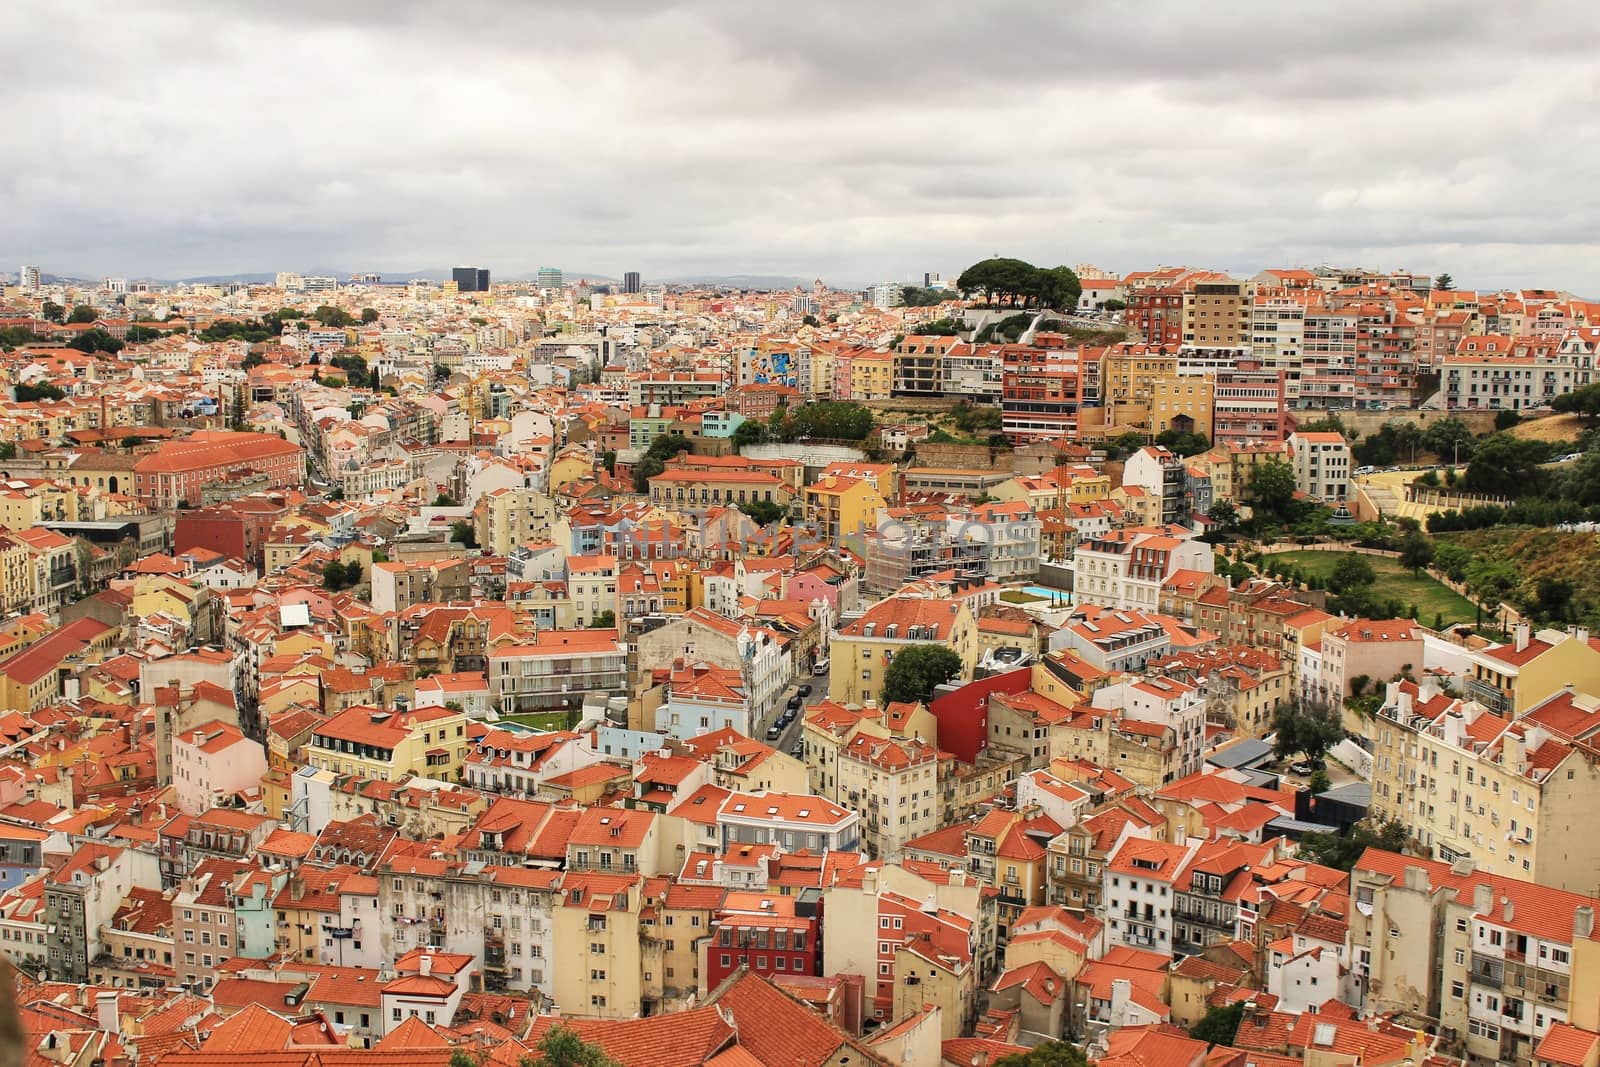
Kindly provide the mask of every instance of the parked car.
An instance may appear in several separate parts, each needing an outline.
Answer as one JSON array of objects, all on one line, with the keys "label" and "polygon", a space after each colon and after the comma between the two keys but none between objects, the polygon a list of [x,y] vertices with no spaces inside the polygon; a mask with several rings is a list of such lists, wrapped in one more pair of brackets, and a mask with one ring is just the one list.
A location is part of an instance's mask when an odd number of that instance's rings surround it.
[{"label": "parked car", "polygon": [[823,676],[829,672],[830,661],[826,656],[816,662],[813,667],[812,672],[814,676]]},{"label": "parked car", "polygon": [[798,688],[798,693],[802,698],[811,696],[813,692],[813,686],[809,683],[802,683]]},{"label": "parked car", "polygon": [[783,726],[778,723],[775,723],[769,727],[765,734],[766,740],[771,741],[777,740],[782,735]]},{"label": "parked car", "polygon": [[799,708],[803,702],[803,697],[798,693],[790,697],[787,703],[787,708],[792,711]]}]

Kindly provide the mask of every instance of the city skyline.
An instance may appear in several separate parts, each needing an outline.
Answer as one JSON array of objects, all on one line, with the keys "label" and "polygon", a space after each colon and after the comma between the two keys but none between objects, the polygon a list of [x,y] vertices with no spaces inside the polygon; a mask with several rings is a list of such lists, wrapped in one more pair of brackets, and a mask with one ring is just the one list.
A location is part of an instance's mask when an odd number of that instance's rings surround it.
[{"label": "city skyline", "polygon": [[[1588,187],[1594,32],[1580,21],[1423,3],[1373,23],[1310,25],[1300,12],[1255,5],[1222,20],[1188,7],[1066,12],[1021,3],[986,13],[993,26],[1027,25],[1028,34],[973,35],[966,9],[926,5],[913,23],[891,10],[825,14],[804,25],[710,4],[584,12],[469,4],[464,8],[281,5],[194,20],[183,5],[153,2],[78,11],[96,30],[77,41],[78,71],[68,91],[50,75],[58,57],[28,45],[74,11],[21,3],[0,13],[0,59],[14,75],[13,115],[28,115],[29,149],[0,187],[0,253],[52,272],[190,277],[333,263],[383,273],[466,261],[490,263],[499,277],[534,272],[541,263],[613,263],[651,279],[736,274],[818,277],[843,286],[952,270],[997,252],[1039,262],[1091,262],[1116,270],[1183,262],[1247,274],[1264,267],[1333,262],[1452,275],[1463,285],[1600,291],[1589,231],[1600,209]],[[159,78],[140,57],[163,55]]]}]

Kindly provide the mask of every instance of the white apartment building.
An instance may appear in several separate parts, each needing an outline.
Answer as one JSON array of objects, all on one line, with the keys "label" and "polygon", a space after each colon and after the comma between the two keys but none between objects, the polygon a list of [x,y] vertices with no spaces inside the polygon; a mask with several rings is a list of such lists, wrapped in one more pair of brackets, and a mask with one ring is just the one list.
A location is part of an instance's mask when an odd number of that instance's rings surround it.
[{"label": "white apartment building", "polygon": [[1296,480],[1296,487],[1310,497],[1326,504],[1333,504],[1344,501],[1349,496],[1351,471],[1351,451],[1342,434],[1335,432],[1296,432],[1289,437],[1290,457]]},{"label": "white apartment building", "polygon": [[1499,334],[1461,337],[1454,350],[1442,359],[1441,388],[1447,409],[1522,410],[1548,406],[1554,398],[1594,381],[1593,345],[1580,333],[1569,342],[1559,336],[1510,336]]},{"label": "white apartment building", "polygon": [[1205,697],[1199,689],[1172,679],[1151,677],[1131,679],[1103,687],[1094,693],[1091,705],[1097,709],[1120,710],[1122,719],[1154,724],[1172,729],[1179,748],[1179,766],[1175,777],[1184,777],[1201,771],[1205,726]]},{"label": "white apartment building", "polygon": [[1165,954],[1172,951],[1172,916],[1178,877],[1199,845],[1199,839],[1181,845],[1128,837],[1108,860],[1102,875],[1102,896],[1109,943]]},{"label": "white apartment building", "polygon": [[1131,528],[1120,530],[1109,530],[1101,535],[1081,540],[1075,550],[1074,596],[1076,602],[1103,605],[1112,609],[1151,612],[1158,611],[1162,586],[1176,571],[1185,570],[1209,574],[1214,572],[1214,556],[1210,547],[1190,536],[1182,536],[1165,529]]},{"label": "white apartment building", "polygon": [[861,843],[861,816],[857,811],[847,810],[821,796],[763,791],[754,793],[733,792],[725,798],[717,814],[718,835],[724,852],[736,844],[775,844],[787,851],[808,849],[814,852],[859,850]]}]

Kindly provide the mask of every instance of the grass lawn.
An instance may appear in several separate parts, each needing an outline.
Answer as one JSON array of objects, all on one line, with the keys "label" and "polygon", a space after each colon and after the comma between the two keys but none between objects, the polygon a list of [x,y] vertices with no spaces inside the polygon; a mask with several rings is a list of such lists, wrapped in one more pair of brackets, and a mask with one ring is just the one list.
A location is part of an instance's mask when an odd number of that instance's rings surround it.
[{"label": "grass lawn", "polygon": [[[1373,592],[1382,599],[1393,597],[1408,605],[1415,603],[1424,625],[1431,625],[1435,614],[1441,614],[1446,625],[1456,622],[1473,622],[1478,616],[1473,604],[1425,573],[1419,576],[1402,567],[1396,559],[1376,556],[1364,556],[1378,577]],[[1297,566],[1308,576],[1327,579],[1344,553],[1315,551],[1295,551],[1265,557],[1286,565]]]},{"label": "grass lawn", "polygon": [[1029,604],[1038,602],[1043,598],[1018,590],[1009,590],[1001,593],[998,598],[1008,603],[1017,604]]}]

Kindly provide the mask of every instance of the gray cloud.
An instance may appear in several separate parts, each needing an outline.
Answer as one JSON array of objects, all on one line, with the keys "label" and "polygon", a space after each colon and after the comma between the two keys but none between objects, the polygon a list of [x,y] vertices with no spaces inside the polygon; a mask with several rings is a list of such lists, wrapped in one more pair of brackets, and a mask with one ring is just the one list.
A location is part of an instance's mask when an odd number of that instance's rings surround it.
[{"label": "gray cloud", "polygon": [[1597,26],[1577,3],[1529,7],[1421,1],[1370,13],[1270,3],[1091,5],[1038,2],[774,5],[623,0],[602,6],[551,3],[279,0],[268,5],[20,0],[0,7],[0,68],[9,74],[0,125],[9,150],[0,174],[0,257],[66,272],[172,275],[321,267],[392,271],[479,261],[507,277],[547,264],[656,277],[702,272],[815,274],[842,284],[954,270],[990,253],[1123,269],[1180,261],[1238,271],[1327,261],[1452,272],[1463,285],[1547,284],[1600,295],[1594,240],[1600,215]]}]

